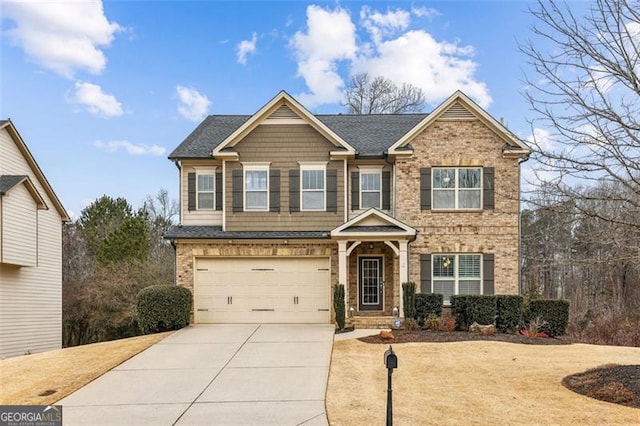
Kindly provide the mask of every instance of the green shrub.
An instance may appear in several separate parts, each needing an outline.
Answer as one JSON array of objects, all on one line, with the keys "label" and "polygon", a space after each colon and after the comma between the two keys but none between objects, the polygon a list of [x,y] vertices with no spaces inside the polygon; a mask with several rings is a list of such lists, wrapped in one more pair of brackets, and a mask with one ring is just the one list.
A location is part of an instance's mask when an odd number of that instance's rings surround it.
[{"label": "green shrub", "polygon": [[423,293],[415,294],[415,314],[419,324],[423,326],[426,319],[431,313],[438,317],[442,316],[443,294]]},{"label": "green shrub", "polygon": [[494,324],[496,319],[497,304],[496,300],[496,296],[482,295],[470,295],[467,299],[468,316],[470,323],[476,322],[482,325]]},{"label": "green shrub", "polygon": [[473,322],[483,325],[494,324],[496,316],[496,296],[470,295],[455,295],[450,298],[451,301],[452,313],[456,318],[456,329],[466,331]]},{"label": "green shrub", "polygon": [[345,327],[345,292],[344,285],[340,284],[336,284],[334,287],[334,301],[333,299],[335,315],[336,323],[339,330],[343,330]]},{"label": "green shrub", "polygon": [[569,315],[569,302],[565,300],[559,300],[540,299],[536,300],[530,300],[528,307],[528,318],[539,318],[543,321],[544,325],[541,330],[551,337],[559,336],[564,334],[568,325]]},{"label": "green shrub", "polygon": [[188,325],[193,304],[192,292],[185,288],[174,285],[153,285],[142,289],[137,296],[137,311],[139,324],[143,333],[147,334],[179,329]]},{"label": "green shrub", "polygon": [[416,284],[413,282],[406,282],[402,283],[403,295],[403,299],[404,315],[405,319],[414,318],[416,317],[415,299],[416,293]]},{"label": "green shrub", "polygon": [[451,295],[450,298],[451,313],[455,318],[455,326],[456,330],[467,330],[470,324],[467,313],[467,300],[468,296],[464,295]]},{"label": "green shrub", "polygon": [[501,332],[514,332],[519,330],[523,320],[523,297],[515,295],[496,295],[496,328]]}]

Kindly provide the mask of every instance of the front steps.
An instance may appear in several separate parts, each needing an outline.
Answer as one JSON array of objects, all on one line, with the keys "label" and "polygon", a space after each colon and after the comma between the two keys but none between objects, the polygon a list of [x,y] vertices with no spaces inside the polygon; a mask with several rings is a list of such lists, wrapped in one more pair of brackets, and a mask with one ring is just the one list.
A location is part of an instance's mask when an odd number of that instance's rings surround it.
[{"label": "front steps", "polygon": [[398,318],[391,316],[355,316],[350,318],[346,318],[346,326],[352,326],[356,329],[389,329],[394,328],[393,325],[394,320]]}]

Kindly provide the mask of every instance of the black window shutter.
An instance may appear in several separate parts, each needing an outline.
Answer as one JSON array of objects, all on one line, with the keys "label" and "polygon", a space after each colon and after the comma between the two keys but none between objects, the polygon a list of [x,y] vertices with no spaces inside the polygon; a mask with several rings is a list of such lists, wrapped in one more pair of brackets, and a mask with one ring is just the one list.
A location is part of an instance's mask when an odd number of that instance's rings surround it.
[{"label": "black window shutter", "polygon": [[495,254],[483,254],[483,295],[494,295],[494,272]]},{"label": "black window shutter", "polygon": [[359,179],[359,172],[351,172],[351,210],[360,210],[359,195],[360,188]]},{"label": "black window shutter", "polygon": [[431,210],[431,168],[420,168],[420,202],[421,210]]},{"label": "black window shutter", "polygon": [[216,208],[217,212],[222,210],[223,200],[222,196],[223,192],[222,183],[222,174],[221,172],[217,172],[215,176],[216,181],[215,182],[215,198]]},{"label": "black window shutter", "polygon": [[243,170],[233,170],[232,175],[232,206],[233,212],[239,212],[243,211]]},{"label": "black window shutter", "polygon": [[188,173],[188,211],[196,211],[196,173]]},{"label": "black window shutter", "polygon": [[391,172],[387,171],[382,171],[382,210],[390,210],[391,208],[390,202],[391,184]]},{"label": "black window shutter", "polygon": [[431,255],[423,252],[420,256],[420,287],[421,293],[432,293],[431,272]]},{"label": "black window shutter", "polygon": [[300,211],[300,171],[297,169],[291,169],[289,172],[289,208],[290,212],[296,212]]},{"label": "black window shutter", "polygon": [[326,169],[326,212],[337,212],[337,169]]},{"label": "black window shutter", "polygon": [[483,167],[483,208],[487,210],[493,210],[495,207],[494,182],[495,171],[494,167]]},{"label": "black window shutter", "polygon": [[271,169],[269,172],[270,182],[270,203],[269,212],[280,212],[280,170]]}]

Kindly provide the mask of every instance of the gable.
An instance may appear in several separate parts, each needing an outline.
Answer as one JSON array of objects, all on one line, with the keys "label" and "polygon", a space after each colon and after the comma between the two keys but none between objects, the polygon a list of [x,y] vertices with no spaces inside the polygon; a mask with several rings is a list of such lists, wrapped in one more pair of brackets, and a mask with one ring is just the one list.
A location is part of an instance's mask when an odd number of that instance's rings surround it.
[{"label": "gable", "polygon": [[23,175],[28,176],[26,187],[38,203],[37,198],[40,198],[41,203],[45,205],[47,203],[54,208],[60,216],[61,221],[66,222],[70,220],[68,214],[26,145],[24,141],[11,121],[8,120],[0,122],[0,156],[3,160],[0,163],[0,175],[10,175],[14,176]]},{"label": "gable", "polygon": [[334,145],[338,150],[351,155],[355,154],[355,149],[352,147],[332,130],[289,95],[286,92],[282,91],[244,123],[216,147],[212,151],[212,156],[221,155],[225,155],[224,150],[233,147],[243,139],[258,126],[264,124],[282,123],[287,124],[301,124],[305,123],[312,127]]},{"label": "gable", "polygon": [[446,100],[431,113],[389,148],[389,154],[394,155],[409,155],[413,152],[410,148],[410,144],[418,135],[438,121],[473,121],[477,120],[497,135],[504,144],[501,148],[504,156],[525,157],[530,153],[530,149],[518,138],[514,135],[502,124],[497,121],[468,97],[460,91],[456,91],[453,95]]},{"label": "gable", "polygon": [[352,219],[331,231],[331,238],[350,237],[356,236],[360,237],[364,235],[387,236],[410,238],[414,238],[417,231],[413,228],[379,210],[371,207],[370,209]]}]

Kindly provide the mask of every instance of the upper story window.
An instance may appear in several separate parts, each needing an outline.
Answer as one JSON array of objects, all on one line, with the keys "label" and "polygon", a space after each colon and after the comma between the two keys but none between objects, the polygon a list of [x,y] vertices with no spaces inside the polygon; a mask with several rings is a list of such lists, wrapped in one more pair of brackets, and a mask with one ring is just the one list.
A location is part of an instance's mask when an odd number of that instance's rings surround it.
[{"label": "upper story window", "polygon": [[360,209],[377,208],[381,208],[382,192],[382,170],[369,170],[365,169],[360,171]]},{"label": "upper story window", "polygon": [[268,200],[269,202],[269,168],[268,164],[263,166],[244,166],[244,211],[268,211],[269,207]]},{"label": "upper story window", "polygon": [[438,294],[443,294],[444,303],[449,304],[451,295],[480,295],[482,291],[481,281],[482,283],[481,255],[477,254],[434,254],[432,257],[432,281],[433,285],[432,292]]},{"label": "upper story window", "polygon": [[207,173],[197,173],[197,210],[211,210],[215,209],[215,172]]},{"label": "upper story window", "polygon": [[480,209],[482,205],[481,195],[482,168],[432,168],[433,176],[433,196],[433,209]]},{"label": "upper story window", "polygon": [[324,211],[326,202],[326,183],[325,175],[326,167],[317,165],[301,165],[301,211]]}]

